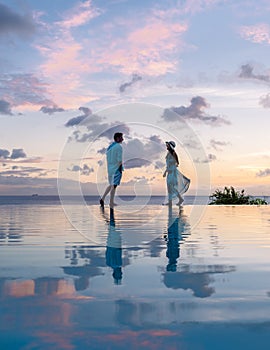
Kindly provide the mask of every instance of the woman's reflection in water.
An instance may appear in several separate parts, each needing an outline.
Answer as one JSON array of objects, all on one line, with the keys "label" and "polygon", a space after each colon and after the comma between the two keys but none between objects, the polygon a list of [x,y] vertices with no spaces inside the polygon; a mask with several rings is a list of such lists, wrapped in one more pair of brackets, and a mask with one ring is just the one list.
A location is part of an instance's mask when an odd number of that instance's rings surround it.
[{"label": "woman's reflection in water", "polygon": [[168,228],[167,233],[164,238],[167,240],[167,248],[166,255],[168,259],[168,263],[166,268],[166,272],[163,273],[163,281],[166,287],[174,289],[191,290],[194,297],[204,298],[209,297],[215,292],[214,287],[210,284],[214,283],[214,274],[222,274],[235,271],[235,267],[228,265],[196,265],[184,263],[177,265],[177,260],[180,256],[180,245],[190,234],[189,224],[187,219],[183,214],[183,210],[181,207],[179,212],[175,211],[169,205],[168,212]]},{"label": "woman's reflection in water", "polygon": [[118,285],[121,284],[122,276],[122,243],[121,232],[116,228],[115,223],[114,211],[111,207],[110,209],[109,230],[107,239],[106,254],[106,264],[113,269],[113,271],[112,275],[114,279],[114,283]]},{"label": "woman's reflection in water", "polygon": [[177,260],[180,256],[180,252],[179,241],[183,239],[183,234],[185,230],[186,224],[183,214],[183,209],[182,207],[174,209],[170,205],[168,208],[168,229],[167,233],[164,237],[167,242],[167,248],[166,255],[168,259],[168,264],[166,268],[167,271],[175,272],[177,269]]}]

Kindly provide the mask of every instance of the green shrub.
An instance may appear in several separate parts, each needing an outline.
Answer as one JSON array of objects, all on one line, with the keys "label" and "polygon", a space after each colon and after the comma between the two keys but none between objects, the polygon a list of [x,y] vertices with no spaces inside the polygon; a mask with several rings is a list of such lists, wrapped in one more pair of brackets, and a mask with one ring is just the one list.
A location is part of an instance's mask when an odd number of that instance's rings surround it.
[{"label": "green shrub", "polygon": [[245,190],[244,189],[240,192],[235,190],[234,187],[230,186],[232,187],[224,187],[223,191],[222,191],[218,189],[209,197],[211,201],[209,204],[212,205],[226,204],[235,205],[266,205],[267,203],[265,200],[258,198],[253,199],[248,195],[245,194]]},{"label": "green shrub", "polygon": [[264,199],[256,198],[254,199],[253,199],[249,201],[249,204],[254,205],[266,205],[268,204]]}]

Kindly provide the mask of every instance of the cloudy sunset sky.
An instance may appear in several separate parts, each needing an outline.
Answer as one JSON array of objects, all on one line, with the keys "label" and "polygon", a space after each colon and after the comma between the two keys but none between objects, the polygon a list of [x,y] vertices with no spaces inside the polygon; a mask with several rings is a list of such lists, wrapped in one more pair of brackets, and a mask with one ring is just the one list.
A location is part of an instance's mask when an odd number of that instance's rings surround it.
[{"label": "cloudy sunset sky", "polygon": [[[137,121],[136,116],[129,113],[125,116],[115,113],[101,112],[113,106],[128,103],[144,103],[159,106],[161,113],[148,113],[140,120],[151,125],[159,125],[162,130],[181,128],[181,121],[185,121],[200,141],[200,145],[193,142],[191,147],[203,148],[206,158],[192,157],[182,160],[186,171],[193,181],[192,163],[207,163],[210,169],[212,189],[233,185],[238,189],[245,188],[250,195],[270,195],[270,152],[268,131],[270,127],[270,2],[266,0],[186,0],[162,1],[102,0],[90,1],[57,0],[53,1],[29,0],[0,0],[0,194],[56,194],[59,159],[68,140],[85,145],[86,153],[84,160],[74,158],[67,167],[67,173],[79,175],[85,191],[93,194],[99,168],[104,160],[104,150],[110,142],[112,133],[103,134],[88,150],[87,145],[96,133],[112,130],[119,122],[125,135],[125,149],[127,155],[133,148],[146,150],[152,162],[134,160],[127,163],[122,190],[131,186],[133,179],[152,185],[154,194],[164,191],[163,171],[165,151],[164,143],[166,135],[155,128],[133,129],[130,123]],[[186,137],[177,151],[184,154],[189,141]],[[197,193],[194,180],[190,194]],[[85,122],[85,133],[79,128]],[[65,185],[72,187],[72,179]]]}]

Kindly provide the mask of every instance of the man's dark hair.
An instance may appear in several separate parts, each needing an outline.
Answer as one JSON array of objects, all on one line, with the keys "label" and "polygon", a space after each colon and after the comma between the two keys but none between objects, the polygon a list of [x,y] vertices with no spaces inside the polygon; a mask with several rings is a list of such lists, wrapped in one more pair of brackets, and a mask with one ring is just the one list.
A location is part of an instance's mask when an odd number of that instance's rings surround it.
[{"label": "man's dark hair", "polygon": [[118,132],[114,134],[114,141],[115,141],[119,138],[123,136],[123,133],[120,133]]}]

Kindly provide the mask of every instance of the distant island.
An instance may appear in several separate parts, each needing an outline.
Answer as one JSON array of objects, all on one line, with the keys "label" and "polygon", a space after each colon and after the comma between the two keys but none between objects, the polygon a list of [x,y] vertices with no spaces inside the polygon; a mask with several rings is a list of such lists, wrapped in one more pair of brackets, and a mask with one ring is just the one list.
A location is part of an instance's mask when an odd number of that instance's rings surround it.
[{"label": "distant island", "polygon": [[37,197],[38,195],[39,194],[36,193],[32,194],[32,197]]},{"label": "distant island", "polygon": [[259,198],[254,198],[250,195],[246,195],[244,189],[240,192],[235,190],[234,187],[230,186],[232,187],[226,187],[222,190],[217,189],[213,194],[209,197],[211,201],[208,205],[220,205],[224,204],[237,205],[265,205],[269,204],[263,199]]}]

